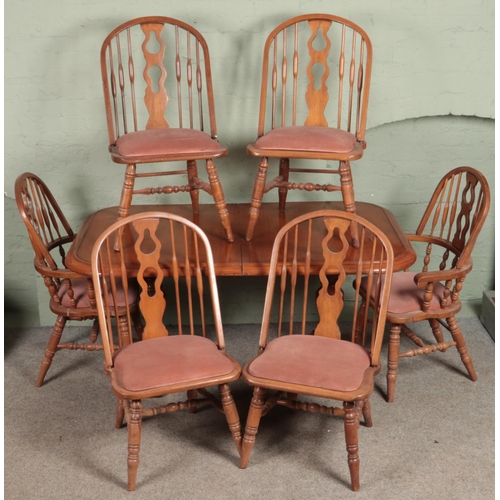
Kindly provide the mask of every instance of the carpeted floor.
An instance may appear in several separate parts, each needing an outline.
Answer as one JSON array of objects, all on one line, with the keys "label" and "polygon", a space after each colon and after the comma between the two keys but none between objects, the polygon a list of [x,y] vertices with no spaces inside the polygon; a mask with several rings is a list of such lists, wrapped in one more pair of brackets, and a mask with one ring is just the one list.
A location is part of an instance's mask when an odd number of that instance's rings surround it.
[{"label": "carpeted floor", "polygon": [[[5,330],[5,447],[4,464],[5,498],[9,500],[108,499],[216,499],[328,499],[336,497],[377,500],[446,499],[494,499],[494,342],[476,317],[459,320],[465,335],[479,379],[474,383],[469,380],[456,350],[401,361],[395,403],[385,403],[385,363],[371,399],[374,424],[372,428],[360,427],[361,491],[350,492],[342,419],[276,408],[263,418],[249,466],[245,471],[238,468],[238,457],[223,416],[211,408],[194,415],[183,411],[144,420],[137,490],[131,494],[126,491],[126,455],[127,431],[114,429],[115,401],[108,380],[102,369],[102,353],[58,352],[43,387],[37,389],[34,384],[50,328]],[[257,352],[258,324],[225,327],[227,351],[243,364]],[[242,421],[246,419],[251,390],[240,381],[232,385]],[[69,327],[65,338],[85,338],[87,328]]]}]

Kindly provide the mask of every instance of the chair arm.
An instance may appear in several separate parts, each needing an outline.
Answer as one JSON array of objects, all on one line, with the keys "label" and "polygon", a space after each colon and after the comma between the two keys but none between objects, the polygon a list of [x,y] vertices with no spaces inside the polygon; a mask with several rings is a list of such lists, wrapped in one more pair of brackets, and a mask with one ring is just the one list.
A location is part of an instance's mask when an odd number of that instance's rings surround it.
[{"label": "chair arm", "polygon": [[460,269],[456,268],[444,270],[423,272],[415,274],[414,280],[415,284],[420,288],[425,289],[429,283],[447,281],[456,279],[463,278],[471,271],[472,267],[472,262],[471,262]]}]

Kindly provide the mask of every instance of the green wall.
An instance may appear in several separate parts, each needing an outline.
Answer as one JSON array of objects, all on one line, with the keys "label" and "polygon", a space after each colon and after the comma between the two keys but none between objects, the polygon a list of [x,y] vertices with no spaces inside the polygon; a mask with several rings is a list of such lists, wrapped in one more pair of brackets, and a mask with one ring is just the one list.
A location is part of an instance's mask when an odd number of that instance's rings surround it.
[{"label": "green wall", "polygon": [[[269,32],[279,23],[295,15],[310,12],[327,12],[347,17],[363,27],[373,40],[374,56],[365,157],[353,165],[356,199],[379,204],[391,209],[405,230],[413,232],[439,178],[458,165],[472,165],[486,174],[494,197],[494,0],[479,0],[427,2],[422,0],[372,1],[275,0],[162,2],[127,0],[7,0],[5,7],[5,111],[4,252],[5,322],[7,326],[50,325],[54,323],[44,285],[33,269],[31,248],[13,198],[14,181],[21,172],[30,170],[43,178],[55,195],[75,229],[89,212],[118,203],[124,168],[109,159],[99,63],[100,46],[107,33],[127,19],[147,15],[170,15],[195,26],[206,38],[210,48],[214,82],[219,139],[229,147],[230,155],[216,162],[228,203],[249,202],[257,162],[246,155],[245,146],[256,137],[262,47]],[[225,323],[260,322],[266,280],[255,278],[226,278],[219,281]],[[478,315],[483,290],[494,288],[494,205],[474,252],[474,266],[461,295],[464,301],[463,315]],[[326,195],[298,193],[291,193],[290,199],[322,198]],[[182,194],[173,202],[189,202]],[[274,202],[276,195],[272,192],[265,200]]]}]

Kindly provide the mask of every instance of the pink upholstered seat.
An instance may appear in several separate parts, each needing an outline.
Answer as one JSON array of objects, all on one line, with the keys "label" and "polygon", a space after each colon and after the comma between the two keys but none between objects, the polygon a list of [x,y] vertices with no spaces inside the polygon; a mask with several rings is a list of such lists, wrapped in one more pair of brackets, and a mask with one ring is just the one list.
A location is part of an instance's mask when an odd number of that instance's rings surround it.
[{"label": "pink upholstered seat", "polygon": [[[388,314],[398,314],[422,311],[423,299],[425,290],[418,287],[414,282],[414,278],[417,273],[413,272],[402,272],[393,274],[388,310]],[[433,297],[430,302],[429,310],[433,310],[442,308],[440,302],[442,298],[445,287],[439,282],[434,283]],[[361,286],[364,292],[366,289],[366,278],[363,278]]]},{"label": "pink upholstered seat", "polygon": [[[84,278],[79,278],[71,280],[71,287],[74,293],[74,298],[76,302],[76,308],[90,308],[91,306],[87,288],[88,280]],[[58,290],[58,295],[62,305],[69,308],[72,307],[70,298],[67,292],[67,287],[64,282]],[[138,298],[138,292],[136,286],[128,286],[128,297],[127,302],[131,305],[136,303]],[[118,305],[119,307],[125,306],[125,295],[122,286],[119,286],[117,291]],[[114,306],[114,301],[111,293],[109,298],[111,306]]]},{"label": "pink upholstered seat", "polygon": [[232,361],[219,351],[215,343],[207,338],[191,335],[174,335],[149,340],[132,344],[119,350],[114,357],[114,373],[116,377],[115,381],[126,391],[143,391],[149,389],[167,388],[169,386],[179,384],[195,384],[198,379],[201,385],[211,378],[230,374],[235,369]]},{"label": "pink upholstered seat", "polygon": [[123,157],[134,157],[155,156],[171,154],[173,155],[184,154],[212,153],[221,150],[220,144],[206,133],[199,130],[184,128],[165,128],[157,129],[143,130],[126,134],[117,139],[116,144],[116,153]]},{"label": "pink upholstered seat", "polygon": [[249,373],[253,376],[266,379],[330,390],[352,391],[360,387],[366,369],[370,368],[370,357],[365,348],[359,345],[346,341],[317,336],[287,335],[275,339],[268,343],[264,352],[253,360],[248,367]]},{"label": "pink upholstered seat", "polygon": [[346,153],[352,151],[357,138],[350,133],[336,128],[317,126],[285,126],[287,127],[276,128],[263,135],[255,142],[255,146],[262,149],[297,151],[305,151],[331,153]]}]

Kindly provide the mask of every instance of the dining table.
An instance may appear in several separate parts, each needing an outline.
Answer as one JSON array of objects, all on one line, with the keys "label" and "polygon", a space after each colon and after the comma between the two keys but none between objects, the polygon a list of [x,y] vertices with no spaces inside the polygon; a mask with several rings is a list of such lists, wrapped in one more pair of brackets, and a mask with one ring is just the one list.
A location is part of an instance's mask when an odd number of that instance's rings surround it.
[{"label": "dining table", "polygon": [[[343,202],[329,201],[316,201],[312,202],[288,202],[285,211],[279,211],[277,203],[262,203],[259,220],[251,242],[245,239],[250,204],[227,204],[235,238],[233,243],[228,242],[219,218],[216,207],[212,204],[202,204],[198,214],[193,213],[191,204],[173,204],[131,205],[130,215],[143,212],[165,211],[184,217],[198,225],[206,234],[210,242],[214,260],[215,272],[217,276],[268,276],[270,271],[270,259],[274,239],[280,228],[288,222],[302,214],[324,209],[343,210]],[[91,276],[91,254],[95,241],[104,230],[118,220],[118,205],[97,210],[86,217],[66,256],[66,265],[70,269],[85,276]],[[394,271],[400,271],[408,268],[416,261],[416,254],[403,230],[390,210],[374,204],[363,202],[356,202],[356,213],[371,222],[387,235],[392,245],[394,253]],[[168,245],[163,245],[170,238],[167,226],[159,226],[158,236],[162,243],[162,253],[168,251]],[[346,273],[355,274],[355,258],[349,259],[349,253],[344,264]],[[318,265],[311,267],[319,272],[321,255],[318,255]],[[322,230],[319,226],[315,229],[318,238],[322,236]],[[133,251],[129,260],[129,265],[134,268]],[[353,258],[359,250],[353,247],[350,251]],[[160,266],[162,269],[162,258],[160,254]],[[163,267],[166,276],[170,273]],[[165,262],[169,259],[165,253]]]}]

